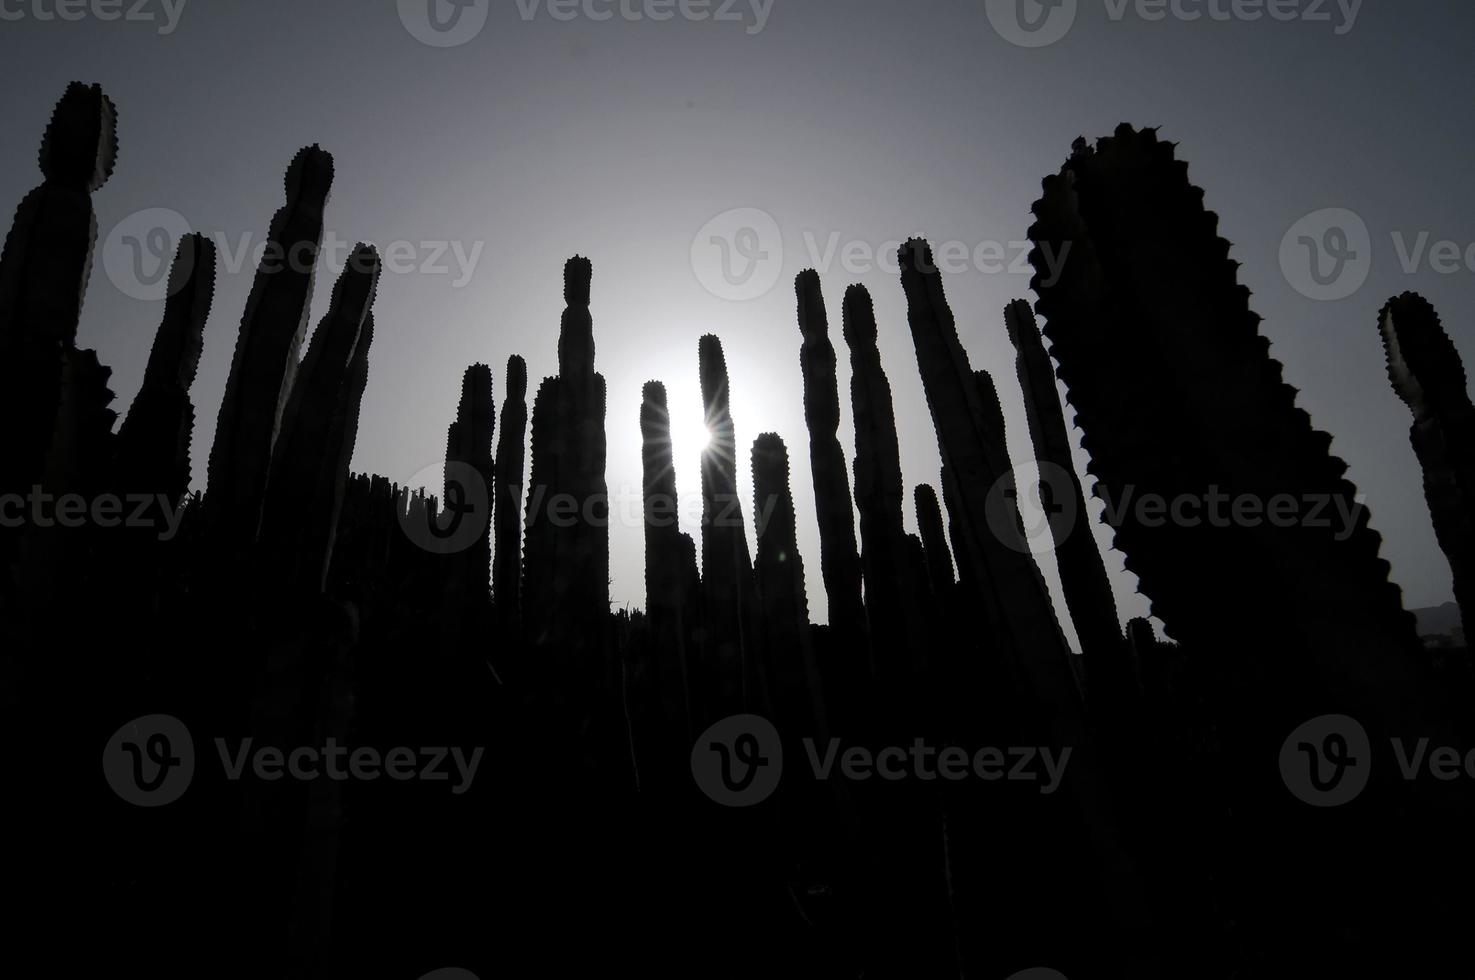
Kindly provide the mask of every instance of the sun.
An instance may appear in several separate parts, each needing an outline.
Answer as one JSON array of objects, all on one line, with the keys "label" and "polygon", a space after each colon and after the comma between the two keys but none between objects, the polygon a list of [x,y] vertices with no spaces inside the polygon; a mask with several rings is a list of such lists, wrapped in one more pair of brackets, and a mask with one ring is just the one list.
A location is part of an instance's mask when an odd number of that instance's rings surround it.
[{"label": "sun", "polygon": [[688,415],[682,412],[671,419],[671,431],[673,456],[678,466],[684,467],[698,462],[703,452],[712,444],[712,434],[699,414]]}]

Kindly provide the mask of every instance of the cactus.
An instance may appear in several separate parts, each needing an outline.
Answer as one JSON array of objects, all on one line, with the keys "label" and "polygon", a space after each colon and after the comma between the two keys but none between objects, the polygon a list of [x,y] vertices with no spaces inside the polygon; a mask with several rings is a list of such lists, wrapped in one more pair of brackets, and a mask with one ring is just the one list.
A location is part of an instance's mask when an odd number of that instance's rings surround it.
[{"label": "cactus", "polygon": [[928,484],[919,484],[914,491],[916,517],[924,550],[930,585],[933,593],[940,600],[950,596],[955,582],[951,555],[948,549],[941,511],[935,490]]},{"label": "cactus", "polygon": [[657,694],[666,718],[674,719],[684,731],[690,708],[686,637],[690,627],[684,597],[683,541],[677,522],[677,494],[666,389],[661,383],[653,381],[643,385],[640,418],[642,445],[646,606],[650,624],[651,644],[655,667]]},{"label": "cactus", "polygon": [[556,568],[554,603],[558,613],[554,623],[555,643],[569,648],[571,655],[583,662],[580,650],[600,648],[609,606],[608,506],[605,479],[605,380],[594,371],[595,347],[589,308],[592,267],[587,259],[576,256],[566,263],[564,274],[565,306],[558,343],[559,484],[549,490],[571,496],[578,506],[578,516],[571,527],[557,529],[555,554]]},{"label": "cactus", "polygon": [[529,493],[527,499],[522,581],[522,616],[526,638],[531,647],[541,647],[551,642],[555,608],[553,604],[554,581],[557,570],[555,551],[557,530],[551,524],[548,498],[559,484],[560,457],[558,431],[559,378],[544,378],[535,396],[531,416]]},{"label": "cactus", "polygon": [[[496,415],[493,397],[493,380],[490,366],[475,363],[464,372],[456,419],[448,429],[447,467],[443,499],[448,509],[462,509],[462,519],[481,522],[478,536],[468,549],[454,555],[451,588],[458,602],[480,605],[489,600],[491,585],[491,511],[495,478],[493,442]],[[483,501],[488,509],[486,513],[474,513],[472,501]],[[478,480],[479,486],[464,486],[463,481]]]},{"label": "cactus", "polygon": [[846,292],[843,304],[843,335],[850,350],[852,404],[855,422],[855,498],[860,514],[860,532],[866,608],[881,689],[893,688],[918,661],[922,645],[922,610],[914,605],[914,578],[923,574],[922,567],[914,567],[903,519],[904,491],[891,389],[877,349],[877,329],[871,297],[863,287],[854,284]]},{"label": "cactus", "polygon": [[494,542],[493,591],[501,627],[507,634],[516,635],[520,622],[521,592],[521,516],[528,418],[526,399],[527,387],[526,362],[519,356],[513,355],[508,358],[505,391],[496,455],[496,493],[493,505]]},{"label": "cactus", "polygon": [[1412,412],[1411,442],[1422,469],[1425,495],[1438,542],[1452,568],[1454,593],[1467,631],[1475,622],[1475,407],[1469,397],[1465,372],[1458,352],[1442,327],[1436,310],[1419,294],[1406,293],[1389,301],[1380,313],[1379,327],[1386,355],[1388,373],[1395,391]]},{"label": "cactus", "polygon": [[190,448],[195,412],[189,395],[203,349],[203,329],[213,301],[216,263],[215,247],[203,235],[193,234],[180,240],[169,276],[164,315],[151,351],[142,385],[118,433],[115,484],[123,493],[162,493],[176,503],[187,493],[191,478]]},{"label": "cactus", "polygon": [[789,460],[786,447],[778,434],[764,433],[753,444],[754,511],[758,518],[757,552],[754,573],[761,628],[759,662],[765,689],[779,722],[788,732],[813,734],[822,723],[819,677],[809,639],[808,614],[803,562],[797,546],[793,500],[789,484]]},{"label": "cactus", "polygon": [[1087,521],[1090,513],[1072,459],[1068,432],[1055,387],[1055,376],[1028,303],[1017,299],[1005,309],[1006,328],[1016,352],[1016,371],[1023,394],[1032,442],[1040,465],[1051,469],[1042,475],[1040,490],[1045,507],[1060,506],[1046,494],[1068,493],[1075,518],[1071,523],[1050,521],[1063,593],[1088,663],[1095,663],[1108,674],[1122,670],[1121,628],[1105,566]]},{"label": "cactus", "polygon": [[706,334],[699,340],[699,369],[706,421],[713,436],[701,459],[702,498],[701,553],[704,642],[703,669],[712,686],[701,700],[701,708],[716,718],[749,705],[751,672],[756,665],[751,662],[752,567],[737,490],[734,424],[730,412],[730,391],[725,359],[719,338]]},{"label": "cactus", "polygon": [[[97,233],[90,193],[100,188],[112,173],[117,153],[115,107],[99,86],[72,82],[56,106],[41,143],[39,163],[44,181],[20,203],[0,257],[0,424],[5,450],[0,456],[0,494],[22,493],[43,480],[48,451],[58,430],[84,437],[58,418],[65,383],[74,397],[93,402],[106,392],[105,381],[74,346]],[[0,532],[0,571],[8,566],[17,536],[8,530]],[[78,387],[87,377],[103,386],[83,396]],[[75,404],[74,424],[97,416]]]},{"label": "cactus", "polygon": [[[1299,825],[1299,806],[1260,760],[1273,756],[1294,726],[1328,712],[1356,717],[1372,741],[1372,768],[1395,765],[1390,737],[1457,740],[1452,717],[1431,708],[1442,700],[1365,511],[1327,434],[1316,430],[1272,357],[1214,216],[1170,144],[1125,124],[1093,146],[1080,139],[1060,174],[1046,178],[1031,231],[1038,311],[1081,430],[1099,493],[1110,494],[1122,512],[1114,539],[1157,617],[1212,678],[1207,709],[1220,759],[1211,806],[1232,809],[1232,820],[1215,830],[1223,855],[1212,868],[1214,895],[1241,928],[1247,956],[1260,956],[1287,940],[1290,919],[1297,934],[1333,929],[1367,940],[1409,929],[1395,907],[1350,917],[1342,914],[1349,889],[1426,895],[1419,911],[1445,902],[1443,886],[1418,870],[1437,859],[1418,842],[1452,814],[1472,811],[1464,791],[1442,796],[1437,807],[1375,791],[1336,827]],[[1164,520],[1122,502],[1127,491],[1168,501],[1249,500],[1270,514],[1274,501],[1290,501],[1295,520]],[[1297,877],[1310,890],[1268,896],[1262,883],[1308,852],[1344,853],[1351,848],[1365,855],[1358,869],[1324,860]],[[1071,249],[1057,276],[1045,271],[1044,250]],[[1364,945],[1346,949],[1345,970],[1364,957]]]},{"label": "cactus", "polygon": [[277,578],[312,593],[321,592],[325,583],[353,445],[345,445],[350,417],[355,434],[361,383],[356,375],[366,370],[368,345],[365,336],[380,273],[380,258],[375,248],[361,243],[356,246],[333,290],[329,308],[314,334],[308,352],[289,396],[273,458],[259,536]]},{"label": "cactus", "polygon": [[314,268],[323,231],[323,211],[333,178],[333,157],[315,145],[300,150],[287,170],[284,182],[286,203],[274,216],[268,232],[268,245],[260,263],[241,323],[209,460],[204,516],[221,543],[223,559],[254,543],[259,529],[272,458],[285,403],[294,386],[297,361],[309,314]]},{"label": "cactus", "polygon": [[[1222,528],[1143,520],[1129,507],[1115,537],[1158,618],[1179,641],[1238,660],[1248,644],[1263,648],[1267,630],[1276,634],[1288,684],[1335,692],[1343,706],[1407,716],[1419,643],[1364,509],[1352,507],[1357,489],[1344,478],[1346,464],[1329,453],[1330,437],[1314,428],[1269,352],[1213,216],[1168,142],[1125,125],[1093,148],[1080,140],[1060,175],[1046,179],[1031,235],[1036,244],[1072,248],[1058,279],[1046,278],[1039,247],[1032,255],[1045,331],[1081,427],[1099,489],[1113,493],[1156,494],[1169,501],[1215,492],[1267,502],[1283,494],[1298,502],[1336,502],[1325,510],[1355,515],[1351,528],[1309,521]],[[1253,621],[1229,611],[1259,609]]]},{"label": "cactus", "polygon": [[803,339],[800,356],[804,385],[805,418],[810,434],[810,457],[821,543],[821,571],[829,603],[829,621],[854,642],[853,632],[864,620],[861,561],[857,549],[853,506],[843,451],[836,436],[840,414],[835,351],[828,337],[828,321],[818,273],[807,269],[797,276],[795,286],[798,302],[798,321]]},{"label": "cactus", "polygon": [[1027,673],[1036,696],[1065,710],[1075,697],[1064,687],[1069,674],[1068,654],[1040,573],[1015,525],[989,517],[988,496],[1000,481],[1011,480],[1011,467],[1003,448],[1002,421],[996,400],[985,402],[986,388],[973,373],[961,345],[928,244],[915,238],[900,249],[902,281],[908,304],[908,318],[943,461],[944,497],[954,524],[953,547],[966,586],[982,603],[982,610],[1006,663]]}]

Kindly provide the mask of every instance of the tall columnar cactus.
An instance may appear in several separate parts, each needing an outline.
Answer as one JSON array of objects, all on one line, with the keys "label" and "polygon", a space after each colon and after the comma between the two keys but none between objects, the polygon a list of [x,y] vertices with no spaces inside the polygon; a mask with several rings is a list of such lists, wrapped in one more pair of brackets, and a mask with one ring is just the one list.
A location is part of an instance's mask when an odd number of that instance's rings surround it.
[{"label": "tall columnar cactus", "polygon": [[811,645],[803,562],[797,546],[793,500],[789,484],[790,466],[786,447],[778,434],[764,433],[753,444],[754,511],[757,516],[757,553],[754,569],[760,623],[759,662],[769,700],[786,732],[813,733],[821,722],[820,681]]},{"label": "tall columnar cactus", "polygon": [[315,145],[300,150],[287,170],[285,180],[286,204],[273,216],[263,254],[241,322],[209,460],[205,515],[226,557],[252,544],[258,532],[273,452],[285,403],[292,389],[300,347],[306,331],[316,261],[323,230],[324,208],[333,178],[332,156]]},{"label": "tall columnar cactus", "polygon": [[[1075,519],[1050,521],[1063,593],[1082,646],[1082,654],[1104,672],[1121,666],[1121,628],[1105,566],[1088,522],[1090,513],[1073,463],[1068,432],[1055,385],[1055,376],[1028,302],[1015,299],[1005,310],[1006,328],[1016,352],[1016,371],[1024,397],[1029,430],[1041,470],[1040,499],[1045,508],[1066,507]],[[1069,494],[1068,501],[1054,500],[1055,494]]]},{"label": "tall columnar cactus", "polygon": [[700,458],[703,502],[701,534],[703,619],[704,631],[703,669],[715,685],[703,701],[703,710],[739,708],[749,703],[751,662],[752,563],[744,529],[742,509],[737,490],[734,423],[731,415],[728,373],[720,340],[712,335],[704,335],[699,342],[700,381],[711,442]]},{"label": "tall columnar cactus", "polygon": [[579,511],[572,527],[558,528],[555,535],[554,641],[580,662],[586,662],[582,651],[599,651],[609,610],[609,561],[608,506],[605,478],[606,447],[605,434],[606,390],[604,378],[594,371],[595,347],[590,309],[591,262],[577,255],[566,263],[564,274],[565,309],[558,341],[558,430],[554,437],[559,445],[558,484],[548,489],[571,496]]},{"label": "tall columnar cactus", "polygon": [[685,721],[690,708],[686,639],[689,628],[685,598],[682,536],[677,523],[678,505],[667,394],[663,384],[653,381],[643,386],[640,419],[642,446],[646,608],[649,619],[658,695],[666,718]]},{"label": "tall columnar cactus", "polygon": [[953,545],[966,587],[982,602],[982,614],[998,641],[1005,662],[1027,673],[1035,696],[1065,712],[1075,694],[1065,686],[1070,674],[1068,655],[1043,580],[1016,523],[1000,519],[988,499],[1002,481],[1012,480],[1010,462],[1003,448],[1002,419],[996,401],[986,401],[987,385],[974,375],[957,335],[954,319],[943,292],[941,277],[925,241],[911,240],[900,251],[902,282],[908,303],[908,318],[942,458],[944,497],[954,524]]},{"label": "tall columnar cactus", "polygon": [[[1221,861],[1212,871],[1218,895],[1256,955],[1293,936],[1336,930],[1361,942],[1381,934],[1398,935],[1446,899],[1420,869],[1439,859],[1421,845],[1428,826],[1458,812],[1467,821],[1472,802],[1462,787],[1425,806],[1418,787],[1374,780],[1344,821],[1305,823],[1274,766],[1265,766],[1295,727],[1323,714],[1348,715],[1368,733],[1372,772],[1396,767],[1393,739],[1458,740],[1452,725],[1429,709],[1440,700],[1415,632],[1345,468],[1282,377],[1216,221],[1182,163],[1154,131],[1122,126],[1092,146],[1080,139],[1060,173],[1046,178],[1030,232],[1044,333],[1078,416],[1097,489],[1119,509],[1115,541],[1167,631],[1213,672],[1210,710],[1221,757],[1213,790],[1232,806],[1232,823],[1219,833]],[[1362,916],[1347,896],[1423,893],[1420,909],[1394,928],[1390,906]],[[1303,868],[1295,894],[1267,894],[1263,882],[1293,863]],[[1341,859],[1301,863],[1310,853],[1362,855],[1354,868]],[[1059,270],[1046,270],[1045,253],[1070,254]],[[1168,514],[1128,501],[1167,501]]]},{"label": "tall columnar cactus", "polygon": [[558,529],[553,526],[550,498],[560,484],[560,452],[558,426],[559,378],[544,378],[535,396],[531,416],[529,492],[527,496],[525,539],[523,553],[522,596],[521,611],[526,639],[530,647],[543,647],[551,642],[554,623],[554,582],[558,571],[555,552]]},{"label": "tall columnar cactus", "polygon": [[350,426],[355,431],[362,386],[358,374],[366,371],[368,346],[365,337],[380,274],[380,257],[372,245],[358,244],[335,285],[327,314],[321,319],[287,402],[275,448],[259,536],[272,573],[281,581],[310,592],[320,592],[324,586],[347,478],[352,444],[345,445]]},{"label": "tall columnar cactus", "polygon": [[1438,542],[1452,567],[1454,591],[1467,637],[1475,626],[1475,410],[1468,393],[1466,375],[1458,351],[1442,327],[1437,311],[1420,294],[1406,293],[1390,300],[1380,314],[1379,327],[1386,353],[1389,376],[1395,391],[1414,414],[1410,438],[1423,472],[1424,491]]},{"label": "tall columnar cactus", "polygon": [[187,493],[191,478],[190,452],[195,413],[189,394],[203,350],[203,330],[212,305],[216,270],[216,253],[213,244],[201,234],[191,234],[180,240],[168,280],[168,291],[163,318],[155,338],[140,390],[118,433],[114,484],[123,494],[163,494],[175,504]]},{"label": "tall columnar cactus", "polygon": [[[479,363],[468,367],[464,373],[456,420],[449,427],[443,502],[446,507],[461,510],[463,519],[481,522],[478,536],[471,546],[455,556],[451,591],[461,602],[482,606],[490,597],[492,506],[495,475],[493,443],[496,416],[493,395],[493,377],[489,366]],[[489,509],[484,513],[473,513],[474,502],[484,503]]]},{"label": "tall columnar cactus", "polygon": [[919,484],[914,491],[916,517],[925,555],[931,588],[936,596],[942,598],[949,595],[955,583],[953,565],[947,542],[941,510],[935,490],[928,484]]},{"label": "tall columnar cactus", "polygon": [[871,296],[861,285],[849,287],[843,302],[843,334],[849,348],[852,372],[851,390],[855,427],[855,498],[859,511],[866,608],[883,687],[896,680],[908,661],[907,650],[921,643],[921,610],[913,606],[913,579],[924,571],[913,567],[903,519],[904,491],[892,394],[877,345],[877,329]]},{"label": "tall columnar cactus", "polygon": [[511,355],[507,364],[505,391],[496,456],[496,489],[493,511],[495,550],[493,573],[493,592],[501,628],[515,631],[520,620],[521,590],[521,548],[522,506],[528,417],[527,400],[527,368],[522,356]]},{"label": "tall columnar cactus", "polygon": [[[1367,517],[1326,434],[1315,429],[1269,352],[1225,241],[1170,144],[1125,125],[1093,147],[1080,140],[1060,174],[1047,178],[1031,232],[1038,308],[1084,437],[1098,489],[1121,501],[1127,492],[1172,501],[1247,498],[1266,513],[1273,500],[1290,500],[1302,520],[1163,521],[1134,507],[1125,507],[1115,538],[1157,615],[1178,640],[1242,664],[1245,649],[1262,650],[1272,635],[1281,673],[1279,690],[1321,690],[1346,709],[1408,720],[1413,711],[1413,663],[1420,646]],[[1071,249],[1058,277],[1046,274],[1042,248]]]},{"label": "tall columnar cactus", "polygon": [[[842,448],[836,436],[840,415],[835,350],[828,336],[828,319],[817,271],[805,270],[797,276],[795,286],[798,303],[798,321],[803,339],[800,356],[804,387],[805,416],[810,435],[810,457],[821,546],[821,569],[829,604],[829,622],[854,642],[860,634],[854,632],[864,621],[861,560],[857,550],[854,514],[847,470]],[[855,656],[858,651],[846,650],[845,655]]]},{"label": "tall columnar cactus", "polygon": [[[6,449],[0,455],[0,493],[22,493],[41,480],[56,426],[64,375],[74,391],[89,377],[98,382],[97,373],[80,360],[64,368],[65,358],[76,360],[75,339],[97,233],[90,193],[100,188],[112,174],[117,152],[115,107],[99,86],[73,82],[57,104],[42,141],[39,158],[43,181],[20,203],[0,257],[0,431]],[[0,569],[8,563],[15,540],[12,533],[0,530]],[[104,382],[96,390],[84,400],[97,400],[106,389]]]}]

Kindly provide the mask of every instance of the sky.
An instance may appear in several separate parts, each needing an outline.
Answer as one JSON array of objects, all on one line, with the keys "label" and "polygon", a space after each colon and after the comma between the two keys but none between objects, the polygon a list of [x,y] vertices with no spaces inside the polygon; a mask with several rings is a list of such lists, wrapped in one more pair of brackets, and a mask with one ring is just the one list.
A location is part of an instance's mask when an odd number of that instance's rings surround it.
[{"label": "sky", "polygon": [[[221,266],[197,384],[193,479],[199,488],[258,246],[283,196],[282,172],[300,146],[320,143],[337,161],[311,321],[315,326],[353,242],[374,241],[385,254],[370,371],[353,468],[433,487],[466,365],[491,363],[500,407],[508,354],[526,357],[532,384],[555,372],[563,261],[577,253],[592,258],[596,367],[607,377],[613,602],[644,605],[639,416],[642,383],[661,379],[670,392],[684,530],[695,533],[701,429],[696,347],[705,332],[722,338],[730,371],[741,492],[751,501],[748,448],[760,432],[778,432],[787,444],[813,620],[826,621],[802,395],[793,275],[819,268],[840,361],[841,443],[853,460],[848,354],[840,334],[840,297],[853,281],[872,291],[897,412],[905,483],[937,483],[939,462],[891,252],[908,235],[954,244],[945,286],[971,363],[996,378],[1015,462],[1033,458],[1002,311],[1010,299],[1034,299],[1021,253],[1042,177],[1059,170],[1076,136],[1106,136],[1121,122],[1162,128],[1217,214],[1286,377],[1359,486],[1410,609],[1450,601],[1450,572],[1433,536],[1404,409],[1386,378],[1376,314],[1389,295],[1416,289],[1436,304],[1458,348],[1475,358],[1475,133],[1469,115],[1475,8],[1461,0],[1056,0],[684,0],[417,0],[123,0],[0,0],[0,197],[15,203],[39,181],[35,152],[53,103],[70,80],[101,83],[118,106],[120,152],[115,176],[94,197],[100,235],[78,339],[110,366],[120,414],[136,395],[162,307],[149,246],[187,226],[221,245]],[[1095,523],[1124,620],[1148,611],[1105,526]],[[1305,235],[1347,259],[1308,273]],[[1045,553],[1041,568],[1058,597],[1054,564]]]}]

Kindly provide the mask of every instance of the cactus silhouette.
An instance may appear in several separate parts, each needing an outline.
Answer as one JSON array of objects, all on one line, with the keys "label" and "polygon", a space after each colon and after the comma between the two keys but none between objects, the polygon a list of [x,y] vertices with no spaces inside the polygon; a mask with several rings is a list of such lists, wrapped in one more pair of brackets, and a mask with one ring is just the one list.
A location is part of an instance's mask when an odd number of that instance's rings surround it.
[{"label": "cactus silhouette", "polygon": [[190,448],[195,416],[189,394],[203,350],[203,330],[211,308],[214,293],[216,258],[214,246],[203,235],[193,234],[180,240],[169,276],[165,310],[146,367],[143,383],[118,433],[115,485],[125,493],[162,493],[177,503],[187,493],[191,478]]},{"label": "cactus silhouette", "polygon": [[1432,305],[1417,293],[1405,293],[1390,300],[1380,313],[1379,324],[1391,385],[1413,414],[1410,439],[1422,469],[1424,489],[1436,536],[1452,568],[1455,596],[1467,631],[1475,621],[1475,405],[1471,405],[1463,363]]},{"label": "cactus silhouette", "polygon": [[[1313,498],[1342,502],[1341,513],[1355,515],[1347,529],[1304,521],[1218,529],[1205,521],[1194,528],[1140,520],[1130,507],[1115,537],[1154,612],[1178,639],[1207,650],[1243,650],[1246,642],[1263,643],[1265,623],[1281,624],[1277,646],[1324,682],[1371,708],[1373,702],[1406,700],[1418,642],[1363,509],[1353,506],[1356,490],[1344,477],[1346,464],[1329,453],[1330,437],[1314,429],[1293,398],[1248,306],[1248,290],[1238,283],[1228,244],[1216,234],[1217,217],[1203,208],[1203,192],[1188,182],[1186,165],[1151,131],[1123,126],[1093,148],[1080,141],[1060,175],[1046,179],[1031,236],[1037,245],[1073,244],[1058,280],[1048,279],[1038,247],[1033,285],[1099,487],[1119,498],[1130,486],[1136,495],[1157,494],[1167,501],[1215,492],[1265,501],[1283,493],[1302,504]],[[1237,634],[1251,623],[1226,614],[1226,609],[1258,608],[1257,641]],[[1387,671],[1404,676],[1404,685],[1389,685]]]},{"label": "cactus silhouette", "polygon": [[687,638],[692,624],[688,622],[692,596],[688,595],[682,537],[677,520],[678,501],[666,388],[653,380],[643,385],[641,413],[646,602],[658,698],[666,718],[675,720],[676,727],[685,731],[690,711]]},{"label": "cactus silhouette", "polygon": [[849,348],[852,372],[851,390],[855,427],[855,497],[860,516],[860,533],[866,607],[880,688],[894,691],[899,684],[906,685],[922,654],[922,612],[912,588],[926,573],[911,547],[903,522],[904,489],[891,388],[877,349],[877,329],[871,296],[861,285],[848,288],[843,301],[843,334]]},{"label": "cactus silhouette", "polygon": [[1037,695],[1051,701],[1071,698],[1064,688],[1068,654],[1042,579],[1015,522],[990,517],[989,494],[1002,481],[1012,481],[1010,461],[1003,451],[1002,423],[996,397],[990,402],[970,367],[943,292],[941,279],[925,241],[911,240],[900,249],[902,281],[908,304],[908,318],[943,461],[944,497],[953,520],[953,554],[964,574],[964,584],[982,603],[982,611],[1006,660],[1029,672]]},{"label": "cactus silhouette", "polygon": [[796,278],[799,324],[803,340],[800,357],[804,383],[805,415],[810,434],[810,452],[816,507],[820,528],[822,574],[830,608],[830,622],[841,627],[865,622],[862,600],[862,567],[857,549],[853,505],[843,452],[836,435],[840,416],[835,352],[828,335],[828,320],[817,271],[807,269]]},{"label": "cactus silhouette", "polygon": [[[1109,494],[1122,510],[1114,540],[1168,632],[1191,651],[1208,683],[1203,710],[1224,774],[1195,795],[1206,815],[1232,800],[1233,816],[1215,831],[1224,848],[1213,860],[1214,899],[1238,910],[1247,949],[1273,949],[1295,931],[1333,929],[1367,939],[1413,927],[1397,908],[1350,916],[1319,911],[1344,906],[1349,889],[1372,888],[1379,894],[1440,887],[1414,870],[1431,857],[1403,806],[1375,795],[1338,827],[1296,828],[1282,782],[1256,762],[1276,752],[1291,729],[1324,712],[1356,716],[1376,743],[1418,732],[1434,740],[1455,738],[1450,718],[1428,708],[1442,700],[1367,517],[1327,434],[1315,429],[1270,353],[1226,242],[1174,149],[1151,131],[1123,125],[1093,146],[1079,139],[1060,173],[1045,179],[1031,232],[1038,312],[1080,427],[1098,493]],[[1159,520],[1141,508],[1119,505],[1132,497],[1179,501],[1291,501],[1295,520]],[[1331,859],[1306,869],[1298,895],[1266,894],[1262,883],[1310,849],[1328,855],[1350,848],[1364,855],[1357,869]],[[1416,819],[1438,823],[1471,805],[1457,793]],[[1170,891],[1199,888],[1165,860],[1156,866]],[[1070,257],[1054,275],[1045,269],[1044,251],[1068,247]],[[1350,971],[1367,954],[1355,943],[1336,957]]]},{"label": "cactus silhouette", "polygon": [[724,354],[718,337],[704,334],[699,343],[699,372],[707,425],[711,433],[710,443],[701,456],[702,509],[701,556],[704,647],[702,653],[703,667],[712,687],[703,694],[702,707],[714,719],[750,704],[752,672],[757,666],[752,659],[753,574],[736,479],[736,437],[730,409],[729,378]]},{"label": "cactus silhouette", "polygon": [[[91,195],[111,177],[117,153],[116,108],[99,86],[72,82],[57,104],[42,140],[38,162],[44,181],[21,200],[0,256],[0,424],[6,448],[0,455],[0,494],[23,492],[44,479],[45,470],[72,465],[109,434],[94,427],[111,419],[105,413],[106,374],[101,372],[94,356],[76,351],[75,340],[97,234]],[[85,440],[89,445],[72,447],[73,464],[46,461],[48,452],[61,437]],[[0,572],[8,567],[18,535],[10,529],[0,529]],[[64,398],[71,402],[71,418],[58,418]]]},{"label": "cactus silhouette", "polygon": [[788,731],[805,734],[815,733],[823,723],[820,682],[809,635],[809,624],[803,562],[797,546],[793,500],[789,483],[789,461],[786,447],[778,434],[764,433],[755,440],[752,450],[755,513],[758,527],[756,560],[754,567],[761,630],[759,663],[772,709]]},{"label": "cactus silhouette", "polygon": [[940,597],[950,596],[955,580],[951,555],[948,549],[940,505],[935,491],[930,485],[920,484],[914,490],[916,516],[927,564],[930,586],[934,594]]},{"label": "cactus silhouette", "polygon": [[[1005,310],[1006,328],[1016,352],[1016,370],[1023,394],[1032,443],[1043,472],[1040,488],[1044,507],[1067,507],[1074,519],[1050,521],[1063,592],[1085,656],[1108,672],[1121,671],[1121,629],[1105,566],[1087,522],[1090,514],[1071,456],[1068,432],[1055,387],[1054,373],[1027,301],[1015,300]],[[1067,493],[1071,499],[1060,503],[1052,497]]]},{"label": "cactus silhouette", "polygon": [[293,388],[300,347],[306,331],[316,259],[323,231],[324,208],[333,178],[333,157],[315,145],[300,150],[287,169],[284,184],[287,203],[275,213],[268,232],[267,242],[241,322],[209,460],[204,515],[226,556],[254,544],[258,533],[271,463],[285,404]]},{"label": "cactus silhouette", "polygon": [[275,445],[259,537],[279,579],[311,593],[323,591],[347,478],[356,424],[362,385],[357,376],[360,362],[366,366],[368,346],[365,329],[371,315],[381,267],[379,254],[371,245],[357,244],[334,288],[329,308],[313,335],[308,352],[290,392]]},{"label": "cactus silhouette", "polygon": [[493,592],[502,629],[515,635],[519,629],[521,602],[521,544],[522,510],[528,415],[526,400],[527,384],[527,365],[521,356],[512,355],[507,362],[505,391],[496,454],[496,492],[493,509],[495,555],[493,569]]},{"label": "cactus silhouette", "polygon": [[464,372],[456,420],[449,426],[443,501],[451,520],[476,521],[477,533],[470,546],[452,557],[449,587],[453,603],[480,606],[489,600],[491,585],[493,491],[496,483],[493,450],[493,438],[496,418],[491,368],[484,364],[474,364]]}]

